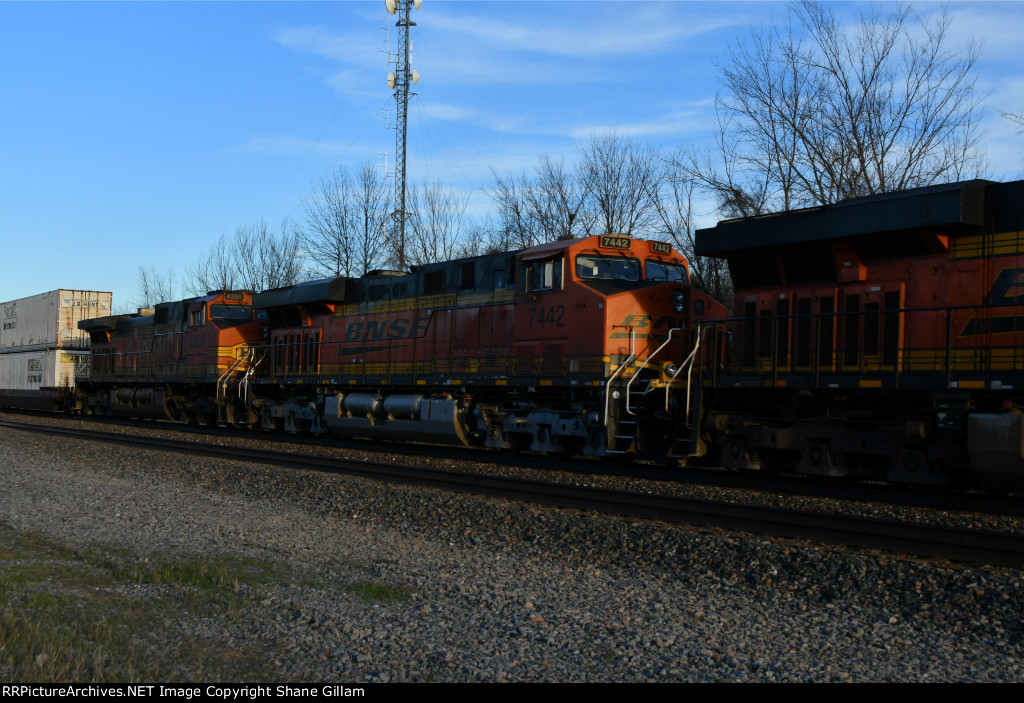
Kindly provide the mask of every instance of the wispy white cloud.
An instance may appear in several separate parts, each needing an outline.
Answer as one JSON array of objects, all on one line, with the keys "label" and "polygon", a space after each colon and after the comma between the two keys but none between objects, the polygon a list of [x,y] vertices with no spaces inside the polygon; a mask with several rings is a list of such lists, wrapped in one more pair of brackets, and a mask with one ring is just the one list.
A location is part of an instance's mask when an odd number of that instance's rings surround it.
[{"label": "wispy white cloud", "polygon": [[480,114],[478,110],[450,104],[432,102],[418,101],[415,107],[416,114],[428,119],[454,121],[467,121],[477,119]]},{"label": "wispy white cloud", "polygon": [[577,139],[588,139],[591,135],[606,133],[612,131],[623,137],[644,138],[663,137],[698,133],[706,131],[708,127],[707,120],[697,111],[686,112],[663,115],[651,120],[637,122],[593,124],[577,126],[568,131],[567,135]]},{"label": "wispy white cloud", "polygon": [[715,30],[739,24],[735,13],[719,10],[709,12],[698,4],[659,3],[652,7],[646,3],[612,3],[597,11],[585,4],[560,5],[558,9],[569,7],[573,11],[552,13],[529,13],[530,5],[518,5],[522,11],[509,13],[509,18],[497,18],[476,12],[431,12],[430,28],[468,37],[492,47],[559,56],[613,56],[638,53],[645,54],[672,47],[678,42]]},{"label": "wispy white cloud", "polygon": [[[974,3],[959,3],[946,7],[952,20],[947,35],[950,47],[963,48],[973,41],[982,47],[982,59],[996,61],[1008,60],[1019,61],[1021,54],[1021,27],[1024,23],[1024,4],[1017,2],[998,2],[981,5]],[[938,7],[930,12],[929,16],[936,16],[942,11]]]},{"label": "wispy white cloud", "polygon": [[385,48],[379,37],[365,31],[352,34],[340,34],[318,26],[301,26],[278,30],[272,38],[282,46],[293,50],[311,54],[332,60],[350,63],[362,64],[375,55],[383,55],[381,51]]}]

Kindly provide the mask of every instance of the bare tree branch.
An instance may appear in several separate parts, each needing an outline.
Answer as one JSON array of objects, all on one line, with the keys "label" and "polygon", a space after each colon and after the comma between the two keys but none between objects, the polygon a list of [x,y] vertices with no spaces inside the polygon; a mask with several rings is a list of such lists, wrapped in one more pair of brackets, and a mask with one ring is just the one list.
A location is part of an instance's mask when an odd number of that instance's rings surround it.
[{"label": "bare tree branch", "polygon": [[1016,125],[1017,127],[1016,133],[1019,135],[1024,135],[1024,111],[1014,113],[1010,112],[1000,111],[1000,115]]},{"label": "bare tree branch", "polygon": [[695,255],[694,236],[696,225],[696,215],[694,211],[694,201],[697,184],[684,169],[680,169],[677,165],[686,160],[687,155],[680,155],[677,151],[677,155],[663,160],[665,170],[660,181],[660,188],[651,194],[652,207],[656,213],[661,227],[671,240],[676,249],[685,256],[689,263],[691,283],[725,304],[731,304],[732,284],[725,260]]},{"label": "bare tree branch", "polygon": [[407,205],[408,213],[406,251],[407,261],[413,265],[417,265],[456,258],[462,245],[461,239],[468,199],[459,197],[456,193],[439,182],[433,184],[416,186],[409,189]]},{"label": "bare tree branch", "polygon": [[210,291],[242,289],[258,291],[294,284],[302,279],[302,269],[299,242],[286,221],[279,236],[271,233],[265,222],[261,220],[251,225],[238,226],[233,236],[223,233],[209,254],[188,270],[187,292],[192,295],[202,295]]},{"label": "bare tree branch", "polygon": [[595,216],[594,233],[606,234],[617,233],[638,236],[644,235],[657,220],[652,204],[650,194],[658,189],[659,174],[657,153],[652,146],[638,146],[628,139],[619,138],[613,131],[605,134],[592,136],[588,143],[581,148],[580,178],[593,202]]},{"label": "bare tree branch", "polygon": [[149,269],[139,266],[137,270],[137,288],[134,303],[137,308],[153,308],[157,303],[174,300],[176,296],[177,286],[173,272],[169,272],[165,275],[159,273],[153,265]]},{"label": "bare tree branch", "polygon": [[682,165],[706,189],[715,194],[724,213],[733,217],[835,202],[843,198],[899,190],[976,176],[984,166],[979,144],[981,101],[972,73],[981,52],[972,44],[959,51],[948,48],[951,18],[944,13],[932,20],[913,13],[907,5],[868,10],[854,26],[844,26],[832,5],[805,0],[792,5],[788,21],[782,25],[752,28],[749,39],[732,46],[718,68],[723,88],[717,100],[719,131],[715,152],[688,156]]}]

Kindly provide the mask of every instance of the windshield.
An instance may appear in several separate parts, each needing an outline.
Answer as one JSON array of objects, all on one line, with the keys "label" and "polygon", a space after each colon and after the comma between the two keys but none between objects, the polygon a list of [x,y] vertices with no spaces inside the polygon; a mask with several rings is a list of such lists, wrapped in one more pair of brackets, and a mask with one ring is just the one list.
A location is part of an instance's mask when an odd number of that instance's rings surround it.
[{"label": "windshield", "polygon": [[576,274],[579,279],[587,279],[638,281],[640,277],[639,261],[635,258],[619,257],[607,257],[581,254],[576,257]]},{"label": "windshield", "polygon": [[210,319],[240,320],[248,320],[252,319],[252,310],[251,306],[243,305],[236,305],[214,304],[210,306]]},{"label": "windshield", "polygon": [[652,260],[645,261],[645,269],[646,279],[650,281],[660,281],[685,283],[688,282],[687,270],[681,265]]}]

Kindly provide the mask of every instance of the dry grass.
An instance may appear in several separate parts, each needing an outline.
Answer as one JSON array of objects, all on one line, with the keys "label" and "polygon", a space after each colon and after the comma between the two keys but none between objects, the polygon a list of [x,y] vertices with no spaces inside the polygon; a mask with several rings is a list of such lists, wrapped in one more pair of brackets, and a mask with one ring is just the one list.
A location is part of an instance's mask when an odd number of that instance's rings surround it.
[{"label": "dry grass", "polygon": [[206,618],[226,624],[253,605],[250,586],[291,577],[274,564],[229,557],[171,555],[143,558],[115,549],[82,549],[55,543],[36,535],[20,533],[0,523],[0,680],[7,682],[83,682],[209,680],[265,680],[279,678],[271,668],[272,654],[259,645],[227,646],[223,642],[198,640],[182,631],[178,624]]}]

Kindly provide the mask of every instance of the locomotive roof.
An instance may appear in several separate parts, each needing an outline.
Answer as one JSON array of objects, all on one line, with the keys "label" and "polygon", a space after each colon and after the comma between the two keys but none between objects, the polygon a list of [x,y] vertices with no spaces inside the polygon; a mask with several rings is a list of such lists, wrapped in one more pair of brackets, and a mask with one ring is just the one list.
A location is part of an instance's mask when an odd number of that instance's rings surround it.
[{"label": "locomotive roof", "polygon": [[93,318],[78,321],[77,325],[79,329],[90,332],[103,330],[112,331],[116,329],[119,322],[123,320],[130,319],[135,315],[132,314],[117,315]]},{"label": "locomotive roof", "polygon": [[696,230],[695,254],[706,256],[724,256],[732,252],[791,244],[807,243],[869,234],[907,232],[928,229],[953,233],[972,230],[985,225],[986,194],[990,187],[1004,185],[985,180],[977,179],[901,191],[847,199],[831,205],[722,221],[716,227]]},{"label": "locomotive roof", "polygon": [[556,253],[566,249],[570,246],[582,240],[575,239],[565,239],[548,242],[533,246],[524,250],[520,254],[520,259],[524,261],[542,259],[556,254]]},{"label": "locomotive roof", "polygon": [[264,291],[253,296],[253,305],[258,309],[268,309],[312,303],[316,302],[341,303],[345,302],[346,286],[348,278],[343,277],[314,280],[289,286]]}]

